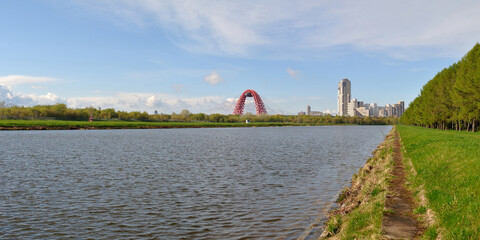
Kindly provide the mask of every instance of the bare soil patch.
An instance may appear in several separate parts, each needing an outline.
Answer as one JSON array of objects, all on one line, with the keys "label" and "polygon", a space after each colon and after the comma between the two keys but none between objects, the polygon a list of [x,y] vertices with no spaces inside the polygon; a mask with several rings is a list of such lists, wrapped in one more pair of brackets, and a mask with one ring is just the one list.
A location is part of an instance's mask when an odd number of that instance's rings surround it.
[{"label": "bare soil patch", "polygon": [[394,165],[392,173],[392,178],[388,187],[389,193],[386,198],[385,207],[386,211],[385,211],[382,223],[382,230],[386,239],[413,239],[419,237],[422,232],[420,224],[413,215],[414,202],[413,199],[412,194],[405,186],[406,178],[401,149],[400,140],[397,131],[395,133],[393,152],[393,157]]}]

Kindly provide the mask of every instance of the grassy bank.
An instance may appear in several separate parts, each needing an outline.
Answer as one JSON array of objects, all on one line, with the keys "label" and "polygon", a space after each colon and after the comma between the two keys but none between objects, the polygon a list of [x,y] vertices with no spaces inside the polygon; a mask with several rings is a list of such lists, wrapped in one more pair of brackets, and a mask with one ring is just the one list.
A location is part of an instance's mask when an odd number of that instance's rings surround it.
[{"label": "grassy bank", "polygon": [[381,228],[383,215],[389,180],[391,176],[390,174],[393,164],[393,150],[394,128],[386,138],[384,142],[374,151],[373,157],[368,160],[364,167],[360,169],[358,173],[353,176],[351,186],[343,191],[338,198],[339,208],[332,212],[325,229],[320,239],[380,239],[382,235]]},{"label": "grassy bank", "polygon": [[131,121],[95,121],[91,122],[85,121],[73,121],[51,120],[0,120],[0,130],[52,130],[75,129],[137,129],[160,128],[204,128],[227,127],[263,127],[286,126],[307,126],[328,125],[330,124],[314,123],[292,123],[270,122],[240,123],[227,123],[205,122],[153,122]]},{"label": "grassy bank", "polygon": [[[480,164],[480,134],[466,132],[446,131],[401,125],[395,127],[399,132],[403,147],[403,159],[407,180],[407,187],[413,192],[414,202],[414,208],[411,214],[419,219],[420,224],[423,234],[421,239],[480,239]],[[383,214],[388,212],[385,208],[385,198],[389,192],[387,185],[393,179],[391,174],[392,162],[393,137],[391,132],[384,141],[374,153],[374,157],[368,160],[367,164],[353,177],[351,187],[347,188],[339,197],[339,209],[333,212],[328,221],[323,237],[330,239],[377,239],[382,238],[382,222]]]},{"label": "grassy bank", "polygon": [[419,210],[432,209],[435,215],[433,223],[426,231],[424,237],[428,239],[434,239],[438,237],[442,239],[480,239],[480,188],[480,135],[476,133],[437,130],[408,126],[397,126],[404,146],[404,157],[411,162],[416,172],[410,179],[412,188],[424,190],[426,198],[425,206],[421,206]]}]

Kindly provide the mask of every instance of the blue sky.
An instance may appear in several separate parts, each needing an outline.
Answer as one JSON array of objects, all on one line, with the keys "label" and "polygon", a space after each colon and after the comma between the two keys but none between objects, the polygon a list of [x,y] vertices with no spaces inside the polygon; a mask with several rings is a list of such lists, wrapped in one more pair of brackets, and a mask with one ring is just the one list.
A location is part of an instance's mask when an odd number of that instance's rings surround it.
[{"label": "blue sky", "polygon": [[172,113],[187,109],[192,112],[219,113],[232,113],[236,98],[246,89],[255,89],[264,100],[270,113],[294,114],[305,109],[308,103],[315,111],[325,111],[335,114],[337,85],[342,78],[349,78],[352,83],[352,96],[362,101],[382,105],[395,103],[402,100],[408,104],[418,95],[422,86],[442,69],[461,59],[480,39],[480,1],[293,1],[261,0],[252,1],[114,0],[22,0],[8,0],[0,2],[0,102],[28,106],[42,104],[66,103],[69,107],[80,108],[91,106],[121,110]]}]

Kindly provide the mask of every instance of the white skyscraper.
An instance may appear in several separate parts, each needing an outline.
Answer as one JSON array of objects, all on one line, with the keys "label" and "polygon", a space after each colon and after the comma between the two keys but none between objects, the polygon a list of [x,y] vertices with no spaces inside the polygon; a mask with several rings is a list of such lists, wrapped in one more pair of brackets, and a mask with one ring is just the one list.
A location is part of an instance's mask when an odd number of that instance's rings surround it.
[{"label": "white skyscraper", "polygon": [[348,103],[350,102],[351,98],[351,81],[345,78],[340,81],[338,85],[337,106],[337,115],[342,116],[347,116],[348,114]]},{"label": "white skyscraper", "polygon": [[[377,103],[365,103],[354,98],[351,98],[351,81],[345,78],[341,80],[338,84],[337,107],[337,115],[340,116],[363,117],[401,117],[405,110],[405,105],[404,101],[401,101],[396,104],[391,105],[387,104],[384,106],[378,106]],[[307,108],[307,112],[312,113],[306,115],[316,115]]]},{"label": "white skyscraper", "polygon": [[370,111],[370,116],[373,117],[378,117],[378,108],[377,103],[371,103],[369,107]]}]

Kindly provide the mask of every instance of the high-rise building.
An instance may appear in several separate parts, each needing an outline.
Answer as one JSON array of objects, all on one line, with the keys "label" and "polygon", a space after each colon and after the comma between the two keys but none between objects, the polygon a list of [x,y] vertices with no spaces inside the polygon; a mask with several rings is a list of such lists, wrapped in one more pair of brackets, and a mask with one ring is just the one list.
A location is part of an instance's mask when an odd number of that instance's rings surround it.
[{"label": "high-rise building", "polygon": [[386,104],[385,107],[385,117],[392,117],[393,115],[393,108],[390,104]]},{"label": "high-rise building", "polygon": [[386,112],[385,107],[378,107],[378,117],[386,117]]},{"label": "high-rise building", "polygon": [[337,115],[342,116],[347,116],[348,114],[348,104],[351,100],[351,81],[346,78],[340,81],[338,85],[337,106]]},{"label": "high-rise building", "polygon": [[398,101],[397,108],[398,108],[397,111],[397,117],[401,117],[403,114],[405,110],[404,103],[404,101],[400,101],[399,103]]},{"label": "high-rise building", "polygon": [[364,103],[363,101],[359,101],[355,98],[351,99],[351,81],[345,78],[341,80],[338,84],[337,107],[337,116],[346,116],[373,117],[401,117],[405,110],[405,106],[404,101],[401,101],[396,104],[391,105],[387,104],[384,106],[378,106],[377,103]]},{"label": "high-rise building", "polygon": [[375,103],[371,103],[369,107],[370,112],[370,116],[377,117],[378,117],[379,114],[377,113],[379,113],[377,104]]},{"label": "high-rise building", "polygon": [[353,98],[350,102],[347,103],[347,115],[342,115],[345,116],[352,116],[352,117],[357,115],[355,109],[359,107],[359,103],[358,103],[357,99]]},{"label": "high-rise building", "polygon": [[311,115],[311,109],[310,105],[307,105],[306,114],[307,115]]}]

